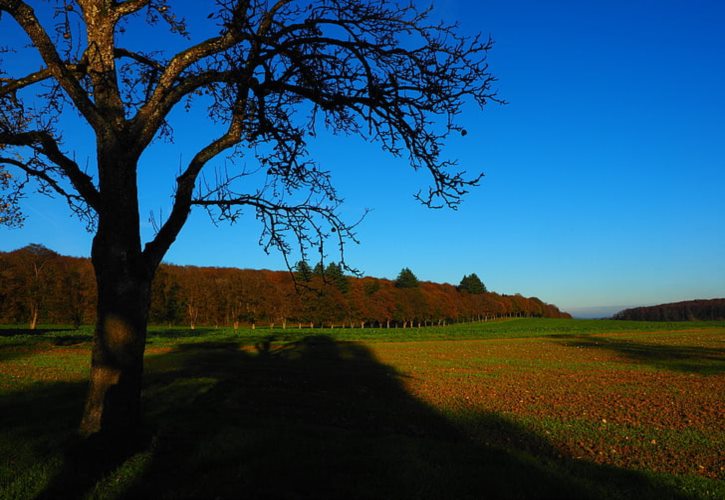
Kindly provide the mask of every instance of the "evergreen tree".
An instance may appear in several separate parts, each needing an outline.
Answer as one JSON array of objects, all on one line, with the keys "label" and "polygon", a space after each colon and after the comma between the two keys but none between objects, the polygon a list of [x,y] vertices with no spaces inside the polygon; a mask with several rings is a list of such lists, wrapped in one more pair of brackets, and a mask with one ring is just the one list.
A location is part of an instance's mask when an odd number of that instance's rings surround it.
[{"label": "evergreen tree", "polygon": [[325,271],[321,261],[315,265],[315,266],[313,270],[313,275],[323,277],[325,273]]},{"label": "evergreen tree", "polygon": [[409,268],[405,267],[400,272],[398,276],[395,281],[395,286],[398,288],[415,288],[419,286],[418,279],[414,274]]},{"label": "evergreen tree", "polygon": [[349,289],[349,282],[347,278],[344,274],[343,269],[341,265],[336,263],[330,263],[325,270],[325,280],[329,283],[338,288],[342,293],[346,293]]},{"label": "evergreen tree", "polygon": [[474,273],[468,275],[464,275],[458,287],[459,291],[464,291],[473,294],[481,294],[487,292],[487,290],[485,286],[478,276]]},{"label": "evergreen tree", "polygon": [[313,275],[313,271],[305,260],[300,260],[295,266],[295,280],[306,283],[311,281]]}]

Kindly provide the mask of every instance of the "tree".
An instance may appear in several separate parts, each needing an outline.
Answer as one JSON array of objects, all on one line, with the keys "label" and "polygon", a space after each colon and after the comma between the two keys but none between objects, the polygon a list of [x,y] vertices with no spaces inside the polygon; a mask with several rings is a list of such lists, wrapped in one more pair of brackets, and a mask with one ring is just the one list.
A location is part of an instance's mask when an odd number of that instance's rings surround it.
[{"label": "tree", "polygon": [[53,268],[58,259],[58,254],[40,244],[31,244],[17,251],[15,265],[16,269],[15,278],[20,281],[21,286],[16,287],[16,295],[23,300],[29,329],[34,330],[37,326],[42,312],[51,295],[52,283],[57,274]]},{"label": "tree", "polygon": [[344,273],[343,265],[334,262],[327,265],[324,274],[325,281],[337,288],[343,293],[348,293],[350,285],[348,280]]},{"label": "tree", "polygon": [[[65,317],[69,318],[74,327],[78,328],[84,321],[88,307],[93,296],[94,291],[92,278],[87,271],[86,266],[84,266],[78,261],[73,263],[67,263],[62,277],[60,297],[61,297],[60,303],[57,307],[61,309]],[[58,318],[63,323],[63,315]]]},{"label": "tree", "polygon": [[320,261],[321,262],[317,262],[312,271],[313,275],[322,278],[324,277],[325,269],[322,262]]},{"label": "tree", "polygon": [[295,279],[300,282],[307,283],[311,281],[313,274],[313,272],[308,263],[303,260],[299,260],[295,266]]},{"label": "tree", "polygon": [[[206,208],[217,220],[235,221],[246,207],[255,213],[262,226],[261,242],[265,249],[278,248],[286,258],[294,248],[305,256],[311,248],[323,255],[325,238],[332,236],[337,247],[354,238],[355,224],[345,222],[338,214],[339,199],[328,174],[307,157],[307,142],[321,123],[335,132],[362,135],[396,156],[406,154],[414,168],[431,174],[431,188],[417,196],[427,206],[455,206],[480,177],[468,178],[440,154],[444,141],[452,132],[466,134],[455,118],[469,97],[481,106],[496,98],[486,60],[491,40],[461,37],[453,26],[431,21],[429,10],[421,10],[412,2],[399,5],[392,0],[219,0],[206,8],[194,7],[193,19],[217,31],[212,36],[193,39],[186,23],[166,0],[57,0],[54,17],[38,14],[24,0],[0,0],[1,23],[15,23],[28,36],[11,49],[35,51],[43,62],[40,70],[20,75],[16,65],[0,63],[0,164],[14,176],[2,181],[10,193],[3,196],[3,223],[21,220],[11,209],[32,178],[39,190],[60,196],[95,233],[91,253],[98,293],[90,387],[80,428],[81,434],[121,438],[135,434],[141,423],[140,393],[151,284],[159,265],[195,206]],[[176,177],[172,209],[149,242],[141,243],[137,177],[144,153],[152,142],[171,134],[172,110],[201,104],[220,134],[196,152]],[[80,166],[62,138],[68,115],[82,119],[96,152],[89,170]],[[164,24],[182,39],[148,52],[129,49],[134,34],[143,23]],[[203,177],[215,160],[232,166]]]},{"label": "tree", "polygon": [[171,274],[168,266],[162,266],[156,271],[152,286],[152,299],[149,316],[151,321],[160,324],[165,324],[169,325],[179,323],[184,316],[183,305],[181,296],[179,283],[174,280]]},{"label": "tree", "polygon": [[415,288],[419,286],[418,280],[415,275],[409,268],[405,267],[400,272],[398,276],[395,281],[395,286],[398,288]]},{"label": "tree", "polygon": [[487,291],[485,286],[478,276],[474,273],[468,275],[464,275],[459,285],[458,289],[472,294],[481,294]]}]

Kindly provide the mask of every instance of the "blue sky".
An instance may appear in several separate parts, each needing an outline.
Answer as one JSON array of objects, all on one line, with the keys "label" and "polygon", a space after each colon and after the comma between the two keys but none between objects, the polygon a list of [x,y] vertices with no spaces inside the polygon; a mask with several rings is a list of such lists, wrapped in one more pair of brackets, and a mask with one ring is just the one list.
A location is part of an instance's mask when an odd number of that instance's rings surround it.
[{"label": "blue sky", "polygon": [[[361,244],[348,247],[347,260],[368,275],[394,277],[402,267],[409,267],[423,280],[457,283],[463,275],[475,271],[492,291],[533,295],[580,315],[588,308],[626,306],[725,296],[725,35],[725,1],[494,1],[438,0],[435,11],[444,19],[460,21],[463,32],[491,34],[497,43],[489,58],[500,95],[510,103],[505,106],[491,105],[482,111],[470,105],[460,118],[470,134],[450,140],[446,152],[470,172],[482,171],[487,175],[457,211],[424,209],[411,196],[430,180],[409,167],[404,159],[391,158],[374,145],[353,137],[322,135],[309,147],[322,166],[329,169],[344,200],[343,214],[353,221],[367,208],[373,209],[357,231]],[[257,244],[259,228],[252,214],[234,226],[213,226],[203,211],[195,212],[166,259],[172,263],[281,269],[285,266],[279,254],[265,255]],[[22,205],[29,218],[22,230],[0,229],[0,250],[10,250],[35,241],[70,255],[89,255],[91,237],[59,201],[31,195]],[[180,159],[189,159],[207,127],[180,114],[174,144],[155,144],[145,156],[140,175],[142,220],[150,211],[168,213],[169,198]],[[7,19],[0,21],[0,46],[17,35]],[[72,131],[83,159],[83,128]],[[150,224],[144,225],[143,235],[151,237]]]}]

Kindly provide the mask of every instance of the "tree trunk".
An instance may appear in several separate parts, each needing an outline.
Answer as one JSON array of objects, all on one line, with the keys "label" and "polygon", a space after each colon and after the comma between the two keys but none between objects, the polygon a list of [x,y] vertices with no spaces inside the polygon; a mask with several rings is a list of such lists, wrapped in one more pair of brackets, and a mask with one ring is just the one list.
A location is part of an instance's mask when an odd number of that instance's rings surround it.
[{"label": "tree trunk", "polygon": [[34,305],[33,306],[31,312],[31,316],[29,324],[29,329],[31,330],[35,330],[37,326],[38,319],[39,313],[39,307]]},{"label": "tree trunk", "polygon": [[94,338],[89,390],[80,429],[81,434],[87,437],[99,433],[107,437],[124,439],[135,434],[140,430],[142,421],[141,396],[143,361],[150,301],[151,277],[140,263],[130,266],[123,262],[113,262],[109,256],[99,257],[96,253],[95,241],[93,261],[96,268],[98,292],[97,320]]},{"label": "tree trunk", "polygon": [[92,244],[92,259],[97,285],[97,316],[91,365],[90,384],[80,428],[81,435],[85,437],[97,436],[126,446],[141,434],[142,428],[141,394],[145,343],[150,304],[151,284],[158,263],[147,261],[141,250],[136,180],[136,160],[124,156],[124,149],[116,143],[117,147],[106,149],[99,147],[99,181],[105,203],[99,212],[97,232]]}]

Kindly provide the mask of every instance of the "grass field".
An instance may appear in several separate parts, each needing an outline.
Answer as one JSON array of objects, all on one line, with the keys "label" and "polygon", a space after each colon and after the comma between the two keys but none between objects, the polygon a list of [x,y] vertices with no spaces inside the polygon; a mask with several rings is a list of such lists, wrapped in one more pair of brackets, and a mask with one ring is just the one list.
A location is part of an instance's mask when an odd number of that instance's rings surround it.
[{"label": "grass field", "polygon": [[725,498],[725,323],[651,323],[608,321],[523,319],[420,329],[293,330],[151,329],[147,350],[144,398],[151,438],[147,448],[109,467],[79,462],[73,456],[74,429],[80,417],[90,358],[90,331],[48,327],[32,333],[15,327],[0,328],[0,494],[4,498],[51,498],[61,495],[95,498],[564,498]]}]

